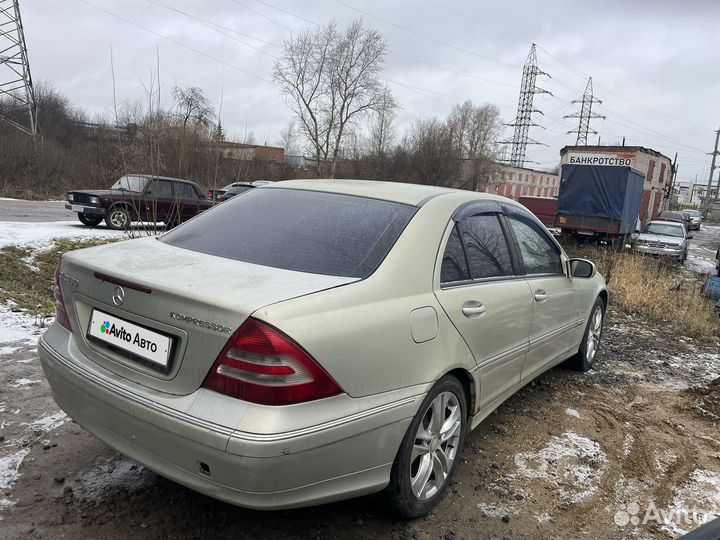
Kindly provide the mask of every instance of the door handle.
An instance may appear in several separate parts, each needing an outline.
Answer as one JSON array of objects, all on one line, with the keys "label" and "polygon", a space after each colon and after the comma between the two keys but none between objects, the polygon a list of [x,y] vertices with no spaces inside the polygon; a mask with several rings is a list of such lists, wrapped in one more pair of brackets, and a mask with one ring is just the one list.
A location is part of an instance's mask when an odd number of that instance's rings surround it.
[{"label": "door handle", "polygon": [[480,316],[486,313],[487,309],[482,303],[474,302],[469,302],[461,308],[463,313],[466,317],[475,317]]},{"label": "door handle", "polygon": [[543,302],[547,300],[548,299],[548,295],[546,293],[543,289],[538,289],[534,294],[534,298],[536,302]]}]

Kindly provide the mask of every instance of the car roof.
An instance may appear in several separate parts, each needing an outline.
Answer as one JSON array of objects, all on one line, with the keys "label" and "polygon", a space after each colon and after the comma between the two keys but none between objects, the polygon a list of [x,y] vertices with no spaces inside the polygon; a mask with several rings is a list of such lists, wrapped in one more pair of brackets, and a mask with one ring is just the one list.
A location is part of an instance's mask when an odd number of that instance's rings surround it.
[{"label": "car roof", "polygon": [[133,176],[154,179],[174,181],[188,183],[192,184],[196,184],[196,182],[190,180],[171,177],[150,174],[134,173],[128,173],[123,176]]},{"label": "car roof", "polygon": [[431,198],[451,193],[472,195],[476,198],[506,200],[498,196],[483,193],[436,186],[393,182],[341,179],[301,179],[277,182],[263,186],[263,189],[273,189],[284,188],[337,193],[379,199],[416,206],[420,206]]}]

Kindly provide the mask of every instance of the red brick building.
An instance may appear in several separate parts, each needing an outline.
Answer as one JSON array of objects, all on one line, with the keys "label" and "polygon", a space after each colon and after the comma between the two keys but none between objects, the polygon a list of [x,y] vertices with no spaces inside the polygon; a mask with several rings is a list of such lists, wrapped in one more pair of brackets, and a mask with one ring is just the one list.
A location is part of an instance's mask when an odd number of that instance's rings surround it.
[{"label": "red brick building", "polygon": [[553,172],[544,171],[526,168],[522,168],[505,165],[501,165],[498,171],[487,183],[485,192],[496,194],[517,200],[522,196],[556,197],[558,193],[559,187],[559,175]]}]

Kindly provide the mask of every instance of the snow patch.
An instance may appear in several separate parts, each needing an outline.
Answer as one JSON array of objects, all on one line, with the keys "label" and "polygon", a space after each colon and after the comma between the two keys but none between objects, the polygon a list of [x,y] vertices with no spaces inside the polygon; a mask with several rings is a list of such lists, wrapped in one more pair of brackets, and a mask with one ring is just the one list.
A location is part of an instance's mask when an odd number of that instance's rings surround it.
[{"label": "snow patch", "polygon": [[565,409],[565,414],[579,419],[581,418],[580,414],[577,410],[569,408]]},{"label": "snow patch", "polygon": [[0,356],[9,356],[13,354],[22,347],[10,346],[6,346],[4,347],[0,347]]},{"label": "snow patch", "polygon": [[[694,512],[702,515],[708,521],[720,517],[720,474],[716,472],[702,469],[695,469],[690,477],[690,481],[676,489],[674,498],[669,505],[666,515],[683,516],[692,516]],[[681,519],[676,519],[662,525],[661,529],[674,537],[689,532],[694,526],[686,530],[687,524]]]},{"label": "snow patch", "polygon": [[29,449],[23,449],[9,455],[0,457],[0,489],[6,489],[12,486],[20,475],[19,469],[24,459],[30,451]]},{"label": "snow patch", "polygon": [[12,383],[8,384],[9,387],[16,388],[26,386],[30,386],[38,383],[41,382],[37,380],[33,380],[25,378],[21,378],[16,380]]},{"label": "snow patch", "polygon": [[552,516],[547,513],[543,513],[536,516],[537,521],[542,524],[546,524],[552,522],[553,520]]},{"label": "snow patch", "polygon": [[92,239],[103,238],[127,238],[126,232],[100,228],[89,228],[76,221],[58,221],[56,222],[3,222],[0,232],[0,248],[10,245],[23,246],[32,246],[37,248],[50,247],[53,241],[58,238]]},{"label": "snow patch", "polygon": [[31,423],[27,424],[37,429],[40,429],[46,432],[54,430],[69,421],[69,419],[63,411],[58,411],[57,413],[44,417]]},{"label": "snow patch", "polygon": [[547,446],[535,452],[516,453],[514,461],[520,475],[529,479],[537,479],[547,481],[558,490],[562,502],[572,504],[585,500],[593,496],[607,467],[608,461],[607,456],[598,443],[568,430],[559,437],[553,436]]},{"label": "snow patch", "polygon": [[53,318],[41,318],[33,316],[21,311],[18,312],[12,311],[12,304],[0,305],[0,344],[18,343],[21,342],[36,345],[40,335],[52,322]]},{"label": "snow patch", "polygon": [[625,437],[623,444],[623,455],[627,457],[631,452],[635,442],[635,439],[633,435],[628,433]]},{"label": "snow patch", "polygon": [[501,518],[505,516],[513,515],[517,515],[517,511],[507,508],[490,504],[483,503],[479,503],[475,506],[485,515],[492,518]]}]

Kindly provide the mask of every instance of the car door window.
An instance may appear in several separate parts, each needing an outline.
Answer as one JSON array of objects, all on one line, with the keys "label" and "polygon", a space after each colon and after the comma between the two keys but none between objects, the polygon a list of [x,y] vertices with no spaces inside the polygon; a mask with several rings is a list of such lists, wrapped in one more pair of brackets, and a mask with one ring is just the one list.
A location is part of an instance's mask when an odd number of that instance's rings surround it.
[{"label": "car door window", "polygon": [[179,198],[186,199],[197,199],[198,196],[194,188],[191,184],[180,183],[176,185],[177,194]]},{"label": "car door window", "polygon": [[160,180],[154,179],[147,189],[146,195],[152,195],[156,197],[162,197],[173,198],[173,186],[171,182],[164,180]]},{"label": "car door window", "polygon": [[563,274],[560,252],[557,247],[539,228],[535,223],[517,216],[510,215],[507,219],[516,238],[521,256],[524,263],[526,274],[530,275],[545,274]]},{"label": "car door window", "polygon": [[513,275],[513,270],[508,246],[497,215],[493,214],[483,214],[469,217],[461,221],[458,226],[467,257],[471,278],[478,279],[499,277]]},{"label": "car door window", "polygon": [[466,256],[460,238],[457,225],[455,225],[448,240],[443,257],[441,267],[441,283],[448,283],[453,282],[466,281],[470,279]]}]

